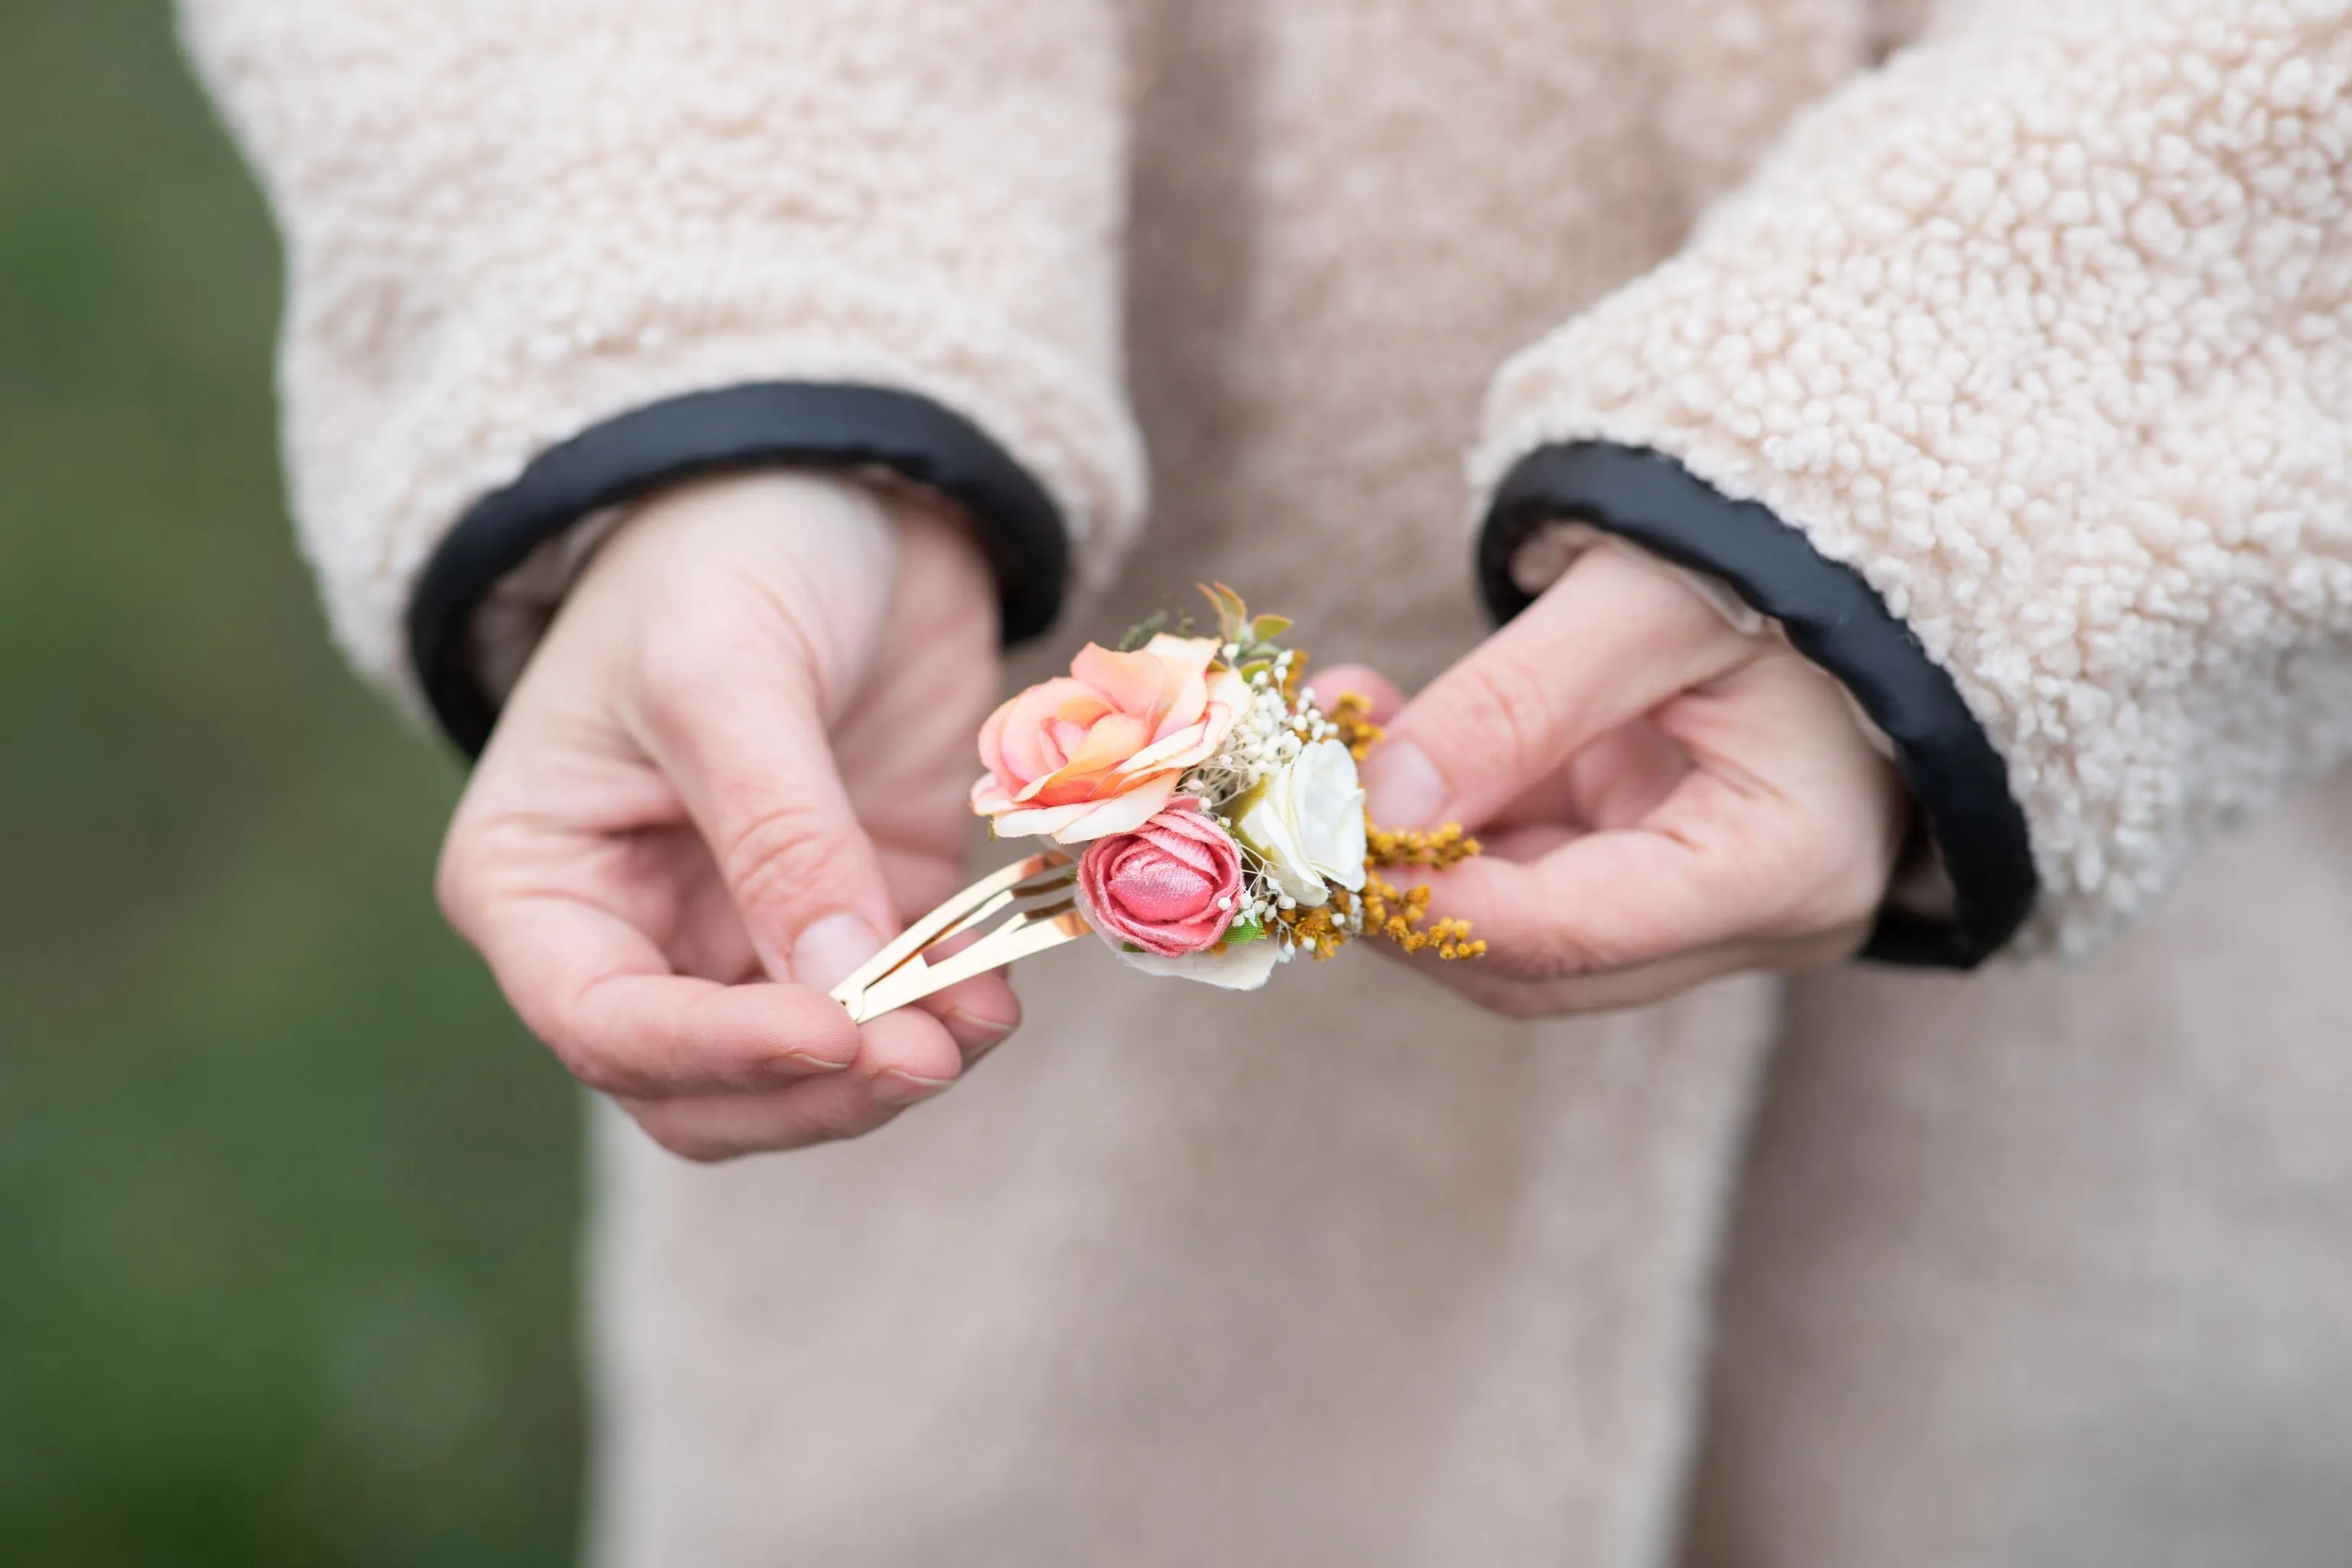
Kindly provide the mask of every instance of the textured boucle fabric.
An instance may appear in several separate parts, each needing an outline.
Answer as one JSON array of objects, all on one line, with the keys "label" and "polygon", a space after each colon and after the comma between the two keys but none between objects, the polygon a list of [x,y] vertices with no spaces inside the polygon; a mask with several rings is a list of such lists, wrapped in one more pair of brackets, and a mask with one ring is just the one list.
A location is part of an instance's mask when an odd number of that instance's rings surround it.
[{"label": "textured boucle fabric", "polygon": [[[1973,1568],[1989,1563],[2296,1568],[2341,1557],[2352,1391],[2352,1052],[2339,954],[2352,939],[2352,781],[2338,778],[2229,847],[2085,970],[2003,964],[1961,979],[1847,969],[1788,984],[1748,975],[1636,1013],[1507,1024],[1377,962],[1310,966],[1249,997],[1172,992],[1074,946],[1020,967],[1027,1024],[958,1088],[869,1139],[716,1169],[688,1166],[599,1115],[585,1353],[594,1373],[589,1559],[605,1568],[1522,1565],[1651,1568]],[[2063,61],[2114,32],[2129,86],[2158,67],[2130,15],[2054,48],[2029,11],[2016,62],[1969,40],[1987,0],[1938,5],[1927,45],[1881,88],[1863,71],[1928,16],[1914,0],[1129,0],[1121,86],[1030,36],[1031,16],[1075,49],[1101,20],[1039,0],[798,7],[728,0],[408,5],[362,49],[226,48],[238,38],[343,34],[352,5],[205,6],[213,68],[237,102],[372,115],[362,139],[247,134],[273,157],[341,160],[277,185],[295,238],[356,222],[446,315],[478,309],[426,227],[501,210],[472,196],[361,205],[343,189],[430,138],[473,187],[506,180],[519,102],[570,98],[588,37],[479,62],[439,31],[528,13],[642,50],[646,27],[694,28],[731,101],[646,82],[687,129],[619,110],[594,157],[655,160],[750,228],[709,252],[715,269],[782,267],[796,237],[863,247],[856,225],[808,222],[869,199],[812,185],[897,114],[985,69],[999,90],[1068,98],[1072,128],[1129,121],[1130,208],[1031,192],[1008,162],[991,218],[1041,242],[967,224],[993,124],[954,110],[972,146],[933,148],[856,276],[877,281],[909,243],[922,279],[964,291],[1113,409],[1092,271],[1066,290],[1012,258],[1123,243],[1133,281],[1122,331],[1155,471],[1151,524],[1111,596],[1014,661],[1026,680],[1209,579],[1296,616],[1320,659],[1363,658],[1417,686],[1487,635],[1461,534],[1461,463],[1483,389],[1507,354],[1662,263],[1703,350],[1727,310],[1840,249],[1803,226],[1744,258],[1688,225],[1769,153],[1790,116],[1837,91],[1716,226],[1838,209],[1890,129],[1932,113],[1924,82]],[[644,243],[686,199],[667,184],[583,171],[597,203],[534,208],[596,299],[625,297]],[[319,468],[305,495],[351,524],[341,548],[406,560],[444,509],[358,506],[346,483],[461,489],[502,482],[536,435],[457,484],[383,457]],[[912,342],[883,339],[933,396],[982,422],[1044,477],[1059,404],[973,364],[968,396]],[[383,316],[366,376],[289,380],[297,426],[371,434],[332,400],[390,401],[440,317]],[[658,342],[599,351],[614,404],[689,380]],[[597,418],[559,364],[510,384],[532,431]],[[1945,139],[1968,180],[2022,178],[2042,142]],[[364,104],[438,71],[458,75],[423,130]],[[765,164],[704,176],[714,108]],[[2305,355],[2300,313],[2279,310],[2263,357]],[[1703,416],[1627,420],[1676,451]],[[2101,307],[2065,296],[2048,310],[2093,338]],[[1068,174],[1059,146],[1023,153],[1049,184]],[[1076,510],[1089,553],[1116,533]]]},{"label": "textured boucle fabric", "polygon": [[292,506],[342,642],[368,675],[405,687],[399,620],[419,568],[461,513],[548,447],[604,418],[681,393],[757,381],[863,382],[923,394],[971,418],[1039,478],[1062,508],[1082,577],[1099,584],[1139,517],[1142,459],[1120,397],[1117,231],[1123,203],[1118,31],[1107,7],[1076,1],[982,7],[845,0],[786,5],[513,0],[186,0],[181,15],[192,50],[262,175],[287,240],[289,291],[280,367]]},{"label": "textured boucle fabric", "polygon": [[1865,576],[1948,670],[2001,752],[2030,821],[2043,896],[2021,945],[2086,949],[2138,916],[2206,839],[2352,752],[2352,255],[2343,245],[2352,142],[2352,26],[2344,5],[2315,0],[2074,0],[1949,6],[1924,42],[1801,120],[1759,175],[1710,215],[1685,252],[1511,360],[1493,384],[1475,471],[1489,481],[1534,447],[1600,438],[1663,449],[1731,496],[1759,500]]}]

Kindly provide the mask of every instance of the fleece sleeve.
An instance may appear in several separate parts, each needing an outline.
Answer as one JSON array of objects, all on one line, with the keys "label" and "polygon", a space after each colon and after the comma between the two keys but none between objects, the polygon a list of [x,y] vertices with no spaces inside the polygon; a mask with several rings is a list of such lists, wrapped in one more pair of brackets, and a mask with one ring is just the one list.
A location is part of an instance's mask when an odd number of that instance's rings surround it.
[{"label": "fleece sleeve", "polygon": [[1683,253],[1515,356],[1492,384],[1475,470],[1486,499],[1481,574],[1500,612],[1525,602],[1507,569],[1517,543],[1553,516],[1588,520],[1727,580],[1846,686],[1895,745],[1957,899],[1949,921],[1882,929],[1881,955],[1967,965],[2000,948],[2085,950],[2133,921],[2211,835],[2352,753],[2352,16],[2343,0],[1972,0],[1945,5],[1919,43],[1802,117],[1749,184],[1709,214]]},{"label": "fleece sleeve", "polygon": [[499,580],[583,517],[688,473],[772,460],[879,466],[964,503],[995,557],[1009,637],[1042,630],[1068,582],[1107,574],[1141,506],[1142,457],[1120,390],[1118,261],[1123,216],[1123,87],[1114,7],[1106,0],[184,0],[181,24],[191,52],[261,177],[284,235],[289,275],[279,374],[292,505],[341,639],[365,673],[430,705],[461,744],[478,748],[496,715],[468,645],[475,611]]}]

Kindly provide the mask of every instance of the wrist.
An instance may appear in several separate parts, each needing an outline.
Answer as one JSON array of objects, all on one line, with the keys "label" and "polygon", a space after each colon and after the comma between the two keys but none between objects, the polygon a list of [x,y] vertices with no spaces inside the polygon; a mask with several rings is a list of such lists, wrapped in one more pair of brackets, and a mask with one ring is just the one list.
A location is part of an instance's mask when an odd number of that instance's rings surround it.
[{"label": "wrist", "polygon": [[[676,536],[740,525],[773,528],[778,512],[794,514],[812,552],[852,559],[881,555],[887,525],[859,515],[872,509],[858,504],[865,487],[845,476],[816,470],[764,468],[694,477],[586,515],[569,530],[541,542],[521,563],[500,577],[485,595],[470,631],[470,657],[482,688],[494,703],[503,707],[562,610],[594,574],[599,579],[649,570],[645,557],[679,550]],[[868,535],[864,541],[827,539],[832,533]],[[880,575],[887,579],[887,562],[874,561]],[[830,487],[853,493],[821,496]]]},{"label": "wrist", "polygon": [[613,646],[641,678],[706,682],[724,679],[748,660],[787,658],[803,667],[820,690],[839,695],[851,691],[873,652],[902,563],[902,539],[891,508],[871,489],[845,476],[823,471],[765,469],[697,478],[656,491],[629,509],[574,583],[560,621],[594,624],[612,635]]},{"label": "wrist", "polygon": [[622,509],[571,586],[576,595],[601,579],[662,575],[675,569],[672,563],[711,560],[740,562],[749,570],[781,563],[812,582],[804,596],[822,598],[824,586],[839,591],[865,584],[886,587],[896,565],[897,538],[890,510],[869,488],[843,474],[788,468],[764,468],[697,477],[659,489]]}]

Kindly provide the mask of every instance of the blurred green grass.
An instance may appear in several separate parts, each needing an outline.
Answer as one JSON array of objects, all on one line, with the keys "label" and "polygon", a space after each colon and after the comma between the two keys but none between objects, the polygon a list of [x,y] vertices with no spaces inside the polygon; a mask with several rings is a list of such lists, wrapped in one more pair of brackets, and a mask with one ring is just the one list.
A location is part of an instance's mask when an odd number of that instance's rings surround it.
[{"label": "blurred green grass", "polygon": [[332,655],[283,516],[269,382],[278,268],[266,213],[178,56],[163,0],[0,0],[0,1559],[13,1564],[509,1564],[564,1562],[572,1547],[580,1443],[572,1264],[578,1210],[576,1101],[431,909],[430,858],[460,776],[446,754],[359,688]]}]

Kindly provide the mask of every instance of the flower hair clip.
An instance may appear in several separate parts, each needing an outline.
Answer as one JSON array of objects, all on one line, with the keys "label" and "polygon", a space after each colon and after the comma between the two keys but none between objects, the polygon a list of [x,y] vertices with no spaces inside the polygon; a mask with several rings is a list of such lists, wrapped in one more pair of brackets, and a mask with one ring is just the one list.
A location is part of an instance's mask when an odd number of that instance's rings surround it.
[{"label": "flower hair clip", "polygon": [[1362,696],[1340,694],[1327,711],[1304,680],[1307,655],[1280,642],[1289,620],[1251,614],[1239,595],[1221,584],[1203,588],[1218,617],[1215,637],[1165,631],[1163,616],[1131,631],[1116,651],[1089,643],[1069,671],[1019,692],[991,714],[978,738],[984,774],[972,788],[972,805],[999,838],[1038,837],[1040,850],[970,887],[915,923],[832,993],[860,1023],[961,980],[1093,931],[1133,968],[1240,990],[1262,986],[1276,966],[1304,953],[1327,960],[1350,941],[1375,937],[1452,961],[1485,952],[1465,921],[1430,917],[1427,886],[1401,889],[1383,874],[1404,868],[1445,868],[1480,850],[1459,826],[1387,833],[1369,823],[1356,765],[1382,737]]}]

